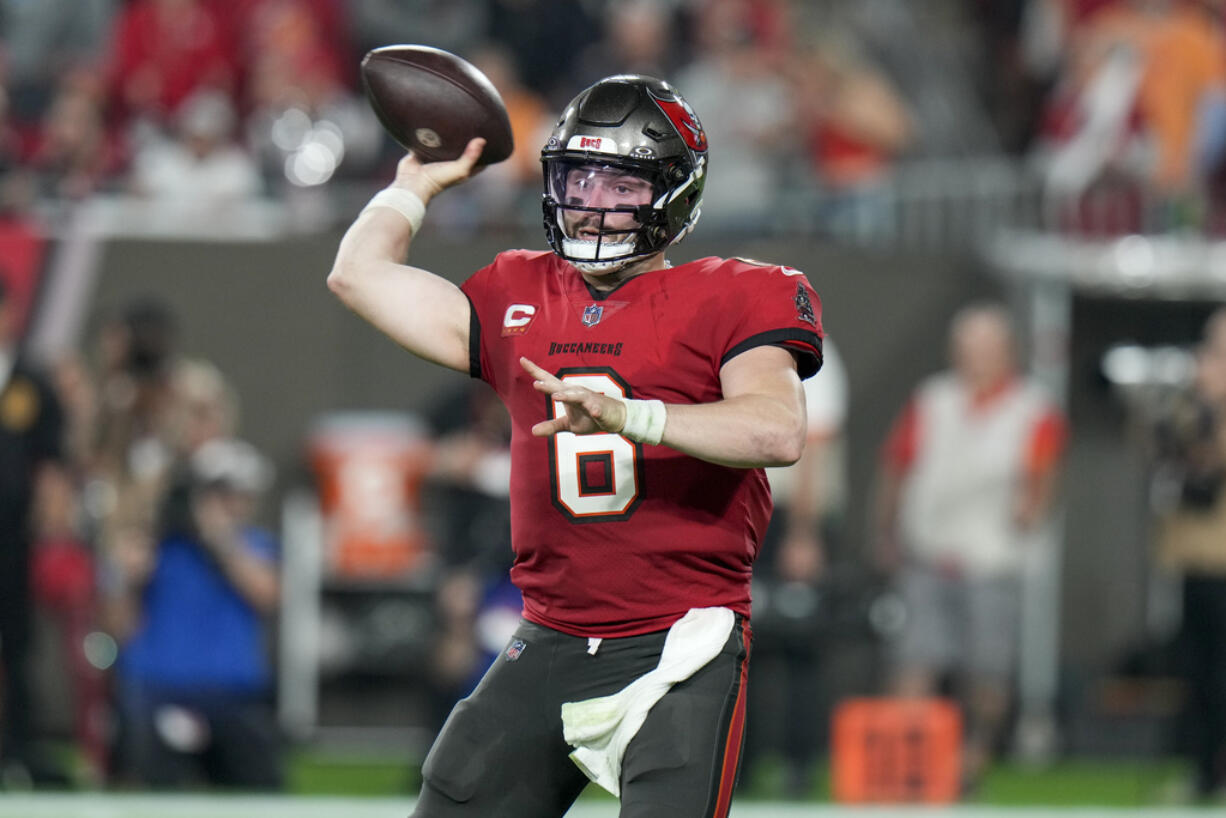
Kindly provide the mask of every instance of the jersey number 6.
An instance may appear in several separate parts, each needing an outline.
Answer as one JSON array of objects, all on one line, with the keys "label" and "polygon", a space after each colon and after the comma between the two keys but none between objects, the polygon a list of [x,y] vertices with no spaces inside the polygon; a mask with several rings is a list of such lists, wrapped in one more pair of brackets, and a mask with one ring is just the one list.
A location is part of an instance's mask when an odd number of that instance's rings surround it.
[{"label": "jersey number 6", "polygon": [[[642,446],[614,433],[577,434],[563,432],[549,438],[552,503],[573,522],[606,522],[628,519],[641,499]],[[629,397],[630,389],[611,368],[562,369],[557,376],[562,380],[612,397]],[[548,400],[550,418],[557,417],[566,410],[561,402]]]}]

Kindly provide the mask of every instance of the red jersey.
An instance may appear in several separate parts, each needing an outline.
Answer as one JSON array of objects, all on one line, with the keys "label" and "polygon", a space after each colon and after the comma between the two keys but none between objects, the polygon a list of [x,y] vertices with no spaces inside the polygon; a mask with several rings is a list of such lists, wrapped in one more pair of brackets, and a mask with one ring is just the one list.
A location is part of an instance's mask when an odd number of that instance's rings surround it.
[{"label": "red jersey", "polygon": [[523,355],[557,376],[606,394],[687,405],[721,400],[720,369],[732,356],[761,345],[780,345],[795,353],[802,378],[814,374],[821,362],[820,300],[801,271],[713,257],[632,277],[607,294],[593,291],[569,263],[548,252],[508,251],[463,283],[473,311],[470,341],[470,374],[489,382],[507,405],[512,421],[511,529],[515,560],[510,577],[523,593],[526,619],[576,636],[623,637],[668,628],[691,607],[722,606],[749,615],[751,566],[770,515],[771,499],[763,470],[718,466],[665,447],[632,442],[613,433],[533,437],[531,426],[564,410],[536,389],[518,361]]}]

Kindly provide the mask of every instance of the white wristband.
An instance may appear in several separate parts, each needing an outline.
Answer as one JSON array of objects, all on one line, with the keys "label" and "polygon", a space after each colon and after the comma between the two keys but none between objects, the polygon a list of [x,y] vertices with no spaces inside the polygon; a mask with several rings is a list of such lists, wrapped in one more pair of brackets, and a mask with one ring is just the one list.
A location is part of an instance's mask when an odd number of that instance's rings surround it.
[{"label": "white wristband", "polygon": [[416,194],[402,188],[393,188],[389,187],[377,192],[363,209],[362,213],[372,208],[381,207],[389,208],[399,213],[409,222],[413,236],[418,235],[426,210],[426,206]]},{"label": "white wristband", "polygon": [[626,409],[626,418],[622,429],[619,434],[633,441],[658,445],[662,438],[668,412],[663,402],[659,400],[645,400],[621,399]]}]

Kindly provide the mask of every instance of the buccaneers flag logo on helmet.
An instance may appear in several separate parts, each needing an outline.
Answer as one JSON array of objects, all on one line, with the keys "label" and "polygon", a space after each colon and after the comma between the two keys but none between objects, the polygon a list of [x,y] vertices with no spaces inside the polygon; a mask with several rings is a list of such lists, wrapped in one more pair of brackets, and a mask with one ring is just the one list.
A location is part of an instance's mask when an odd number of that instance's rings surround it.
[{"label": "buccaneers flag logo on helmet", "polygon": [[662,99],[653,93],[652,98],[660,109],[674,125],[688,147],[694,151],[703,152],[707,151],[707,140],[704,132],[694,112],[684,100],[678,99],[670,100]]}]

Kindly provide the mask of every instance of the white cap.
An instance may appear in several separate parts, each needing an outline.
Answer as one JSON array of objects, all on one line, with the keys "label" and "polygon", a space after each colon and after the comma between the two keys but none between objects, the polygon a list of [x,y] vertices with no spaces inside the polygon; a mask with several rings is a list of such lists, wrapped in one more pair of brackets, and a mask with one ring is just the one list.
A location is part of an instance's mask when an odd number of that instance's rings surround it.
[{"label": "white cap", "polygon": [[221,438],[207,442],[194,452],[190,462],[192,473],[196,479],[205,484],[221,484],[242,492],[259,493],[268,489],[272,482],[274,471],[271,463],[248,442],[230,438]]}]

